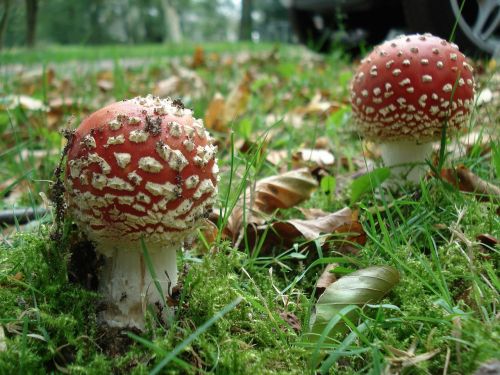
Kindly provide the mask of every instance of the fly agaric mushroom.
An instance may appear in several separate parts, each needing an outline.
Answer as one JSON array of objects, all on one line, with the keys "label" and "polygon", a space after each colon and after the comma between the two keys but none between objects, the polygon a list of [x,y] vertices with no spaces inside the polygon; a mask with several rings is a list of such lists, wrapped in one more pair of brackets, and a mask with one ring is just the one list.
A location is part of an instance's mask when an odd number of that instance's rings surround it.
[{"label": "fly agaric mushroom", "polygon": [[423,163],[432,153],[432,142],[441,137],[443,127],[447,124],[447,132],[457,131],[467,120],[473,106],[474,86],[473,69],[456,45],[429,34],[419,35],[399,36],[378,46],[361,62],[352,81],[351,92],[351,101],[353,116],[361,134],[367,138],[381,143],[382,158],[386,166],[414,164],[409,167],[398,166],[392,169],[397,174],[407,174],[407,180],[417,182],[426,171],[415,163]]},{"label": "fly agaric mushroom", "polygon": [[[68,152],[66,169],[67,203],[77,224],[95,244],[97,252],[104,255],[105,263],[99,273],[99,283],[106,307],[101,318],[111,326],[143,328],[145,307],[149,304],[157,305],[167,298],[159,294],[145,260],[142,246],[143,242],[152,262],[155,275],[165,294],[170,294],[177,281],[176,251],[210,211],[216,196],[217,175],[216,148],[202,122],[192,116],[192,111],[171,100],[147,96],[114,103],[95,112],[82,122],[76,131]],[[167,316],[168,308],[164,307],[163,316]]]}]

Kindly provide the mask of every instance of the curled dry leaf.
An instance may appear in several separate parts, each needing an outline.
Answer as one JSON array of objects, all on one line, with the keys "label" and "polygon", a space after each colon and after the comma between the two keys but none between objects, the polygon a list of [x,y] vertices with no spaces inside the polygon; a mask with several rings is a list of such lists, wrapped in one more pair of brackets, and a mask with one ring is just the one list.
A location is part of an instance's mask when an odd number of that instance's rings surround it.
[{"label": "curled dry leaf", "polygon": [[334,165],[335,159],[334,155],[330,151],[323,149],[312,149],[304,148],[299,150],[292,156],[294,165],[298,167],[306,166],[315,167],[326,168],[330,167]]},{"label": "curled dry leaf", "polygon": [[279,170],[285,172],[288,168],[287,164],[288,162],[288,151],[286,150],[268,150],[266,154],[266,161],[275,166],[279,166]]},{"label": "curled dry leaf", "polygon": [[102,93],[107,92],[112,90],[114,86],[113,82],[114,81],[105,79],[101,79],[97,81],[97,85],[101,91]]},{"label": "curled dry leaf", "polygon": [[263,224],[273,212],[280,208],[290,208],[308,199],[318,184],[316,180],[307,169],[299,169],[263,179],[257,181],[254,187],[249,187],[246,192],[245,197],[241,197],[240,200],[233,210],[224,229],[224,236],[231,238],[235,241],[241,232],[244,220],[243,215],[246,214],[245,220],[247,224]]},{"label": "curled dry leaf", "polygon": [[268,214],[272,213],[279,208],[290,208],[300,203],[309,198],[312,193],[317,187],[318,183],[308,170],[304,169],[294,170],[275,176],[262,179],[257,182],[254,195],[253,207],[259,211]]},{"label": "curled dry leaf", "polygon": [[497,186],[480,178],[464,166],[460,166],[454,169],[443,169],[441,172],[441,178],[460,190],[460,191],[473,193],[482,197],[496,202],[500,201],[500,188]]},{"label": "curled dry leaf", "polygon": [[20,108],[31,111],[48,111],[48,107],[40,100],[31,97],[26,95],[8,95],[0,98],[0,110],[12,110],[19,107]]},{"label": "curled dry leaf", "polygon": [[258,226],[249,231],[248,240],[250,244],[258,243],[258,238],[265,235],[265,243],[261,249],[261,254],[265,253],[271,246],[278,244],[282,244],[289,247],[296,243],[298,239],[303,238],[307,240],[313,240],[318,239],[319,243],[327,248],[334,245],[344,252],[356,253],[358,249],[351,245],[355,242],[362,245],[366,242],[366,235],[361,225],[357,219],[357,211],[352,211],[347,207],[342,210],[312,219],[308,220],[293,219],[285,221],[275,222]]},{"label": "curled dry leaf", "polygon": [[298,208],[302,213],[304,215],[305,219],[316,219],[325,216],[327,216],[329,213],[321,209],[315,208],[304,208],[300,207],[302,208]]},{"label": "curled dry leaf", "polygon": [[194,69],[205,66],[206,64],[205,58],[205,54],[203,48],[200,46],[196,46],[195,50],[192,57],[192,61],[190,65],[191,68]]},{"label": "curled dry leaf", "polygon": [[222,132],[228,132],[230,123],[246,112],[250,96],[250,86],[254,79],[251,73],[247,72],[244,76],[239,84],[235,86],[225,99],[221,93],[216,93],[209,104],[205,116],[205,124],[207,128]]},{"label": "curled dry leaf", "polygon": [[291,328],[297,333],[301,331],[302,327],[301,328],[301,323],[298,317],[294,314],[290,312],[284,311],[283,311],[279,313],[279,315],[289,326]]},{"label": "curled dry leaf", "polygon": [[492,235],[485,233],[484,234],[480,234],[476,236],[476,238],[479,242],[482,247],[488,250],[495,247],[495,246],[500,244],[500,239],[499,239]]},{"label": "curled dry leaf", "polygon": [[480,105],[486,104],[492,101],[493,97],[493,92],[488,88],[486,88],[482,90],[481,91],[477,97],[476,102],[477,106],[482,106]]},{"label": "curled dry leaf", "polygon": [[387,344],[386,349],[391,353],[391,357],[389,358],[391,374],[394,373],[398,373],[403,368],[415,366],[419,363],[424,362],[430,359],[440,352],[440,349],[436,349],[425,353],[419,354],[415,354],[415,348],[413,345],[409,350],[405,351],[401,350],[388,345]]},{"label": "curled dry leaf", "polygon": [[203,237],[204,241],[203,241],[209,248],[205,250],[209,250],[211,245],[214,243],[217,237],[218,233],[218,229],[216,225],[211,221],[207,219],[204,219],[203,224],[201,228],[201,233]]},{"label": "curled dry leaf", "polygon": [[[308,240],[313,240],[320,237],[320,243],[324,243],[329,236],[321,236],[336,233],[349,233],[355,237],[348,239],[353,242],[353,238],[364,237],[364,233],[361,227],[357,221],[357,211],[353,211],[346,207],[336,212],[327,214],[327,215],[308,220],[292,219],[286,221],[276,222],[272,224],[273,232],[280,235],[281,238],[295,239],[299,237],[303,237]],[[359,238],[359,241],[366,242],[366,239]]]},{"label": "curled dry leaf", "polygon": [[323,294],[326,289],[327,288],[337,280],[337,278],[335,274],[331,272],[332,270],[338,266],[338,264],[328,264],[318,279],[315,286],[315,296],[318,297],[322,294]]},{"label": "curled dry leaf", "polygon": [[205,114],[205,124],[208,129],[212,129],[221,132],[225,132],[229,130],[227,124],[224,120],[225,100],[221,93],[217,92],[209,104]]},{"label": "curled dry leaf", "polygon": [[77,108],[79,105],[78,100],[75,99],[71,97],[66,97],[64,98],[60,97],[56,97],[58,98],[51,99],[49,102],[49,108],[51,113],[54,112],[63,112],[64,110],[68,110]]},{"label": "curled dry leaf", "polygon": [[[341,278],[327,287],[325,291],[319,298],[315,306],[315,310],[311,316],[309,333],[307,335],[308,340],[312,342],[318,342],[324,333],[324,343],[330,342],[329,338],[332,338],[336,333],[345,331],[347,327],[341,318],[340,314],[341,310],[351,305],[363,306],[369,303],[377,303],[398,283],[400,278],[399,273],[395,268],[387,266],[374,266],[368,268],[359,270],[352,273]],[[357,315],[357,310],[352,310],[345,315],[351,321],[355,320]],[[329,323],[333,325],[329,331],[323,332]],[[338,320],[337,324],[333,324],[333,319]]]},{"label": "curled dry leaf", "polygon": [[303,107],[298,107],[293,110],[293,113],[303,116],[312,115],[322,115],[326,116],[336,111],[341,107],[341,103],[330,101],[325,100],[320,93],[316,93],[309,103]]}]

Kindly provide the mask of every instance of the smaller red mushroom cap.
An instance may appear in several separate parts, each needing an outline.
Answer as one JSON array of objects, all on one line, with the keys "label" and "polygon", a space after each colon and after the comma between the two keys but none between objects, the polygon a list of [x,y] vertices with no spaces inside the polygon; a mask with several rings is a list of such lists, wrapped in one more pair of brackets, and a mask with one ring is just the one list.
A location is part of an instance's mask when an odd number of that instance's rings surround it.
[{"label": "smaller red mushroom cap", "polygon": [[92,241],[130,242],[139,240],[143,236],[149,241],[165,241],[183,238],[196,226],[201,218],[207,215],[215,201],[217,192],[218,170],[216,159],[216,146],[200,120],[194,118],[191,111],[175,101],[148,96],[114,103],[97,111],[84,120],[75,132],[67,157],[66,180],[68,204],[75,220]]},{"label": "smaller red mushroom cap", "polygon": [[378,46],[362,61],[353,78],[351,90],[351,100],[353,115],[361,133],[367,138],[380,141],[395,141],[409,139],[425,142],[440,138],[442,125],[447,121],[450,130],[458,130],[467,120],[473,105],[474,87],[473,69],[456,45],[429,34],[419,35],[399,36]]}]

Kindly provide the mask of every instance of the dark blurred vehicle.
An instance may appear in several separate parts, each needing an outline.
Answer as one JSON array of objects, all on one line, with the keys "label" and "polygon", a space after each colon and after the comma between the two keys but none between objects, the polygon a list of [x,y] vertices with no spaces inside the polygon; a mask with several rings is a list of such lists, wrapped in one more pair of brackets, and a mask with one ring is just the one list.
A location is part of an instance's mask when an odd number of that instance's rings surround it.
[{"label": "dark blurred vehicle", "polygon": [[457,19],[458,20],[455,35],[455,40],[462,50],[475,54],[500,55],[500,0],[466,0],[461,12],[462,0],[280,0],[289,11],[290,21],[299,41],[320,52],[327,52],[336,42],[349,48],[355,48],[364,42],[372,44],[382,41],[391,29],[422,33],[429,32],[442,38],[449,39]]}]

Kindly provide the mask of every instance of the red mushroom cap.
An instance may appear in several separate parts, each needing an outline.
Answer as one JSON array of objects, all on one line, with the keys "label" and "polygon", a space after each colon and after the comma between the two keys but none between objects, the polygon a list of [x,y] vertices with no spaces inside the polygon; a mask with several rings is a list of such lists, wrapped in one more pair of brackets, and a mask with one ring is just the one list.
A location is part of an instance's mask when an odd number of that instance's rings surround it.
[{"label": "red mushroom cap", "polygon": [[473,105],[474,87],[473,69],[456,45],[429,34],[417,35],[399,36],[378,46],[360,63],[352,82],[351,97],[353,115],[361,133],[370,139],[382,141],[395,141],[409,139],[425,142],[440,138],[442,125],[447,119],[449,130],[457,130],[466,121]]},{"label": "red mushroom cap", "polygon": [[217,151],[201,120],[194,119],[190,110],[170,100],[148,96],[114,103],[95,112],[82,122],[76,131],[67,156],[66,179],[68,203],[76,221],[93,241],[137,241],[143,236],[150,241],[162,241],[166,239],[183,238],[196,225],[198,220],[207,214],[215,200],[218,170],[215,157]]}]

